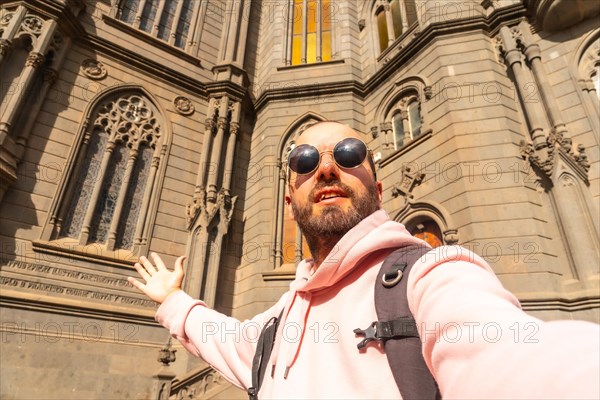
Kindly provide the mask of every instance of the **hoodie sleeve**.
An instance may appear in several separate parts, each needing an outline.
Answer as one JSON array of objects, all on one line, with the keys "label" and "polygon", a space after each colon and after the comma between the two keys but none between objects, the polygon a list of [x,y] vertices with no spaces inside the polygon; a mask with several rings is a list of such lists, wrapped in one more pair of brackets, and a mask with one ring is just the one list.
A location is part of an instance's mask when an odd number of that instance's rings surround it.
[{"label": "hoodie sleeve", "polygon": [[443,398],[530,399],[600,399],[600,330],[598,325],[581,321],[566,321],[544,322],[523,312],[517,299],[503,287],[488,264],[481,258],[468,250],[455,246],[444,246],[427,253],[413,268],[409,276],[408,289],[409,306],[416,320],[423,345],[424,358],[439,385]]},{"label": "hoodie sleeve", "polygon": [[209,308],[202,301],[193,299],[182,290],[169,296],[158,309],[155,318],[162,325],[191,353],[203,359],[222,374],[229,381],[240,388],[247,389],[251,384],[251,368],[257,341],[263,326],[270,318],[278,315],[283,306],[286,295],[281,298],[278,303],[268,310],[252,319],[241,322]]}]

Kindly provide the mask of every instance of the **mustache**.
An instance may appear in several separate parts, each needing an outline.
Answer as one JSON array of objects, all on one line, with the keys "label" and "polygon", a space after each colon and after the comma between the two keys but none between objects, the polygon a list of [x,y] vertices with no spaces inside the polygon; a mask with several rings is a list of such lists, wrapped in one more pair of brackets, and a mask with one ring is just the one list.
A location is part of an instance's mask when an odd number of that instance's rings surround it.
[{"label": "mustache", "polygon": [[316,192],[324,188],[335,188],[340,189],[346,193],[348,197],[353,198],[355,194],[354,190],[349,186],[337,180],[329,180],[327,181],[320,181],[316,184],[308,195],[309,202],[312,202],[312,200],[316,194]]}]

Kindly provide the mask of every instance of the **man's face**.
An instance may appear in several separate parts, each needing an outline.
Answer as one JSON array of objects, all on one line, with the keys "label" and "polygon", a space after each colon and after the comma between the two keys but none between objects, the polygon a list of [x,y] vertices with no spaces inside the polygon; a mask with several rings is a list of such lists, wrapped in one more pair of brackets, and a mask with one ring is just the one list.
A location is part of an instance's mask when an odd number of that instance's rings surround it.
[{"label": "man's face", "polygon": [[290,170],[289,196],[285,197],[292,217],[298,224],[306,238],[315,237],[325,238],[342,236],[363,219],[381,207],[381,182],[376,182],[367,157],[359,167],[350,169],[342,168],[335,163],[332,151],[336,144],[343,139],[350,137],[361,139],[359,135],[350,128],[339,123],[329,122],[319,124],[306,130],[300,137],[296,145],[309,144],[317,148],[321,155],[320,163],[316,170],[306,175],[300,175]]}]

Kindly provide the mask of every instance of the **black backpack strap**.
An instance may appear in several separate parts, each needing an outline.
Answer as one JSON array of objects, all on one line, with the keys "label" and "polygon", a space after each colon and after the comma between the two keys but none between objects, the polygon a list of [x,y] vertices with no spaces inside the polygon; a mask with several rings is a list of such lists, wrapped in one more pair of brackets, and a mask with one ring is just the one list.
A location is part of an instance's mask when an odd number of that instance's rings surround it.
[{"label": "black backpack strap", "polygon": [[283,315],[283,309],[277,317],[273,317],[269,319],[262,329],[259,337],[252,365],[252,386],[248,388],[247,392],[250,400],[258,400],[258,393],[262,384],[266,370],[273,348],[278,325]]},{"label": "black backpack strap", "polygon": [[364,340],[359,344],[359,348],[364,347],[369,340],[379,340],[383,341],[388,361],[397,385],[404,400],[420,399],[442,399],[436,383],[425,362],[422,353],[422,344],[418,334],[416,324],[408,306],[407,291],[408,275],[412,267],[421,256],[429,251],[430,247],[420,246],[410,246],[396,250],[385,259],[379,272],[375,286],[375,303],[377,315],[379,320],[372,323],[370,327],[365,330],[356,329],[355,333],[366,336]]}]

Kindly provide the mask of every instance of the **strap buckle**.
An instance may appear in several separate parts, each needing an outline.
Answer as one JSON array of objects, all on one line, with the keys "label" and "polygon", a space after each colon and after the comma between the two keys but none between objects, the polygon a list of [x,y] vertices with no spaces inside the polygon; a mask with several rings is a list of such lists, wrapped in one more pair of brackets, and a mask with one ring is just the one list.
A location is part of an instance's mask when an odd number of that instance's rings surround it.
[{"label": "strap buckle", "polygon": [[356,328],[353,332],[358,336],[364,336],[363,340],[357,344],[357,349],[361,350],[366,347],[369,342],[373,340],[381,340],[377,335],[377,321],[373,321],[370,326],[365,329]]}]

